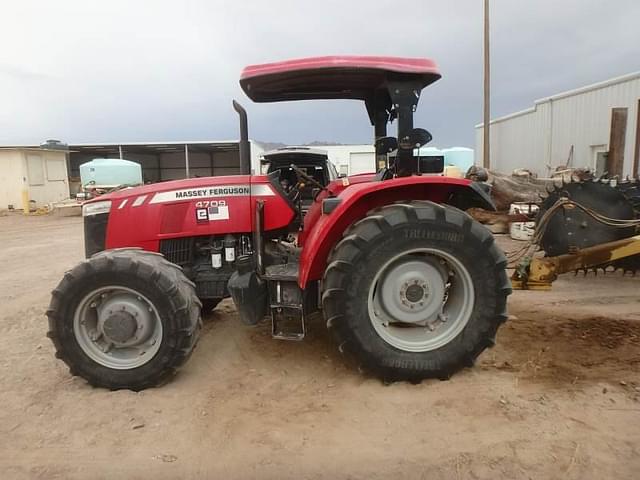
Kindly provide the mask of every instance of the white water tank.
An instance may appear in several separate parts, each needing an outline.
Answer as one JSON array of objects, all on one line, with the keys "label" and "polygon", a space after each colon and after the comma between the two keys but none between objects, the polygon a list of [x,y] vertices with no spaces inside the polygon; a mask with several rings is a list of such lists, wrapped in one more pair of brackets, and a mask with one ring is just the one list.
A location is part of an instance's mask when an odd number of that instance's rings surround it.
[{"label": "white water tank", "polygon": [[113,187],[126,185],[133,186],[142,184],[142,174],[141,165],[135,162],[121,159],[98,158],[86,163],[80,165],[80,171],[81,183],[83,187],[90,186],[108,186]]}]

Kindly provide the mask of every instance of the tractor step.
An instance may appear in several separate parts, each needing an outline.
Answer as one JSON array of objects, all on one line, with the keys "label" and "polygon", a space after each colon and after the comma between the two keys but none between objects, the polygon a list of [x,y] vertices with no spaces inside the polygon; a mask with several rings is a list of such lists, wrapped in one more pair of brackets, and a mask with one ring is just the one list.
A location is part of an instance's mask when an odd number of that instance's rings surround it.
[{"label": "tractor step", "polygon": [[288,263],[268,266],[263,277],[268,283],[269,296],[272,325],[272,337],[279,340],[301,341],[305,335],[305,315],[303,301],[303,293],[297,284],[298,272],[298,263]]},{"label": "tractor step", "polygon": [[305,333],[305,323],[304,314],[301,306],[293,305],[285,306],[287,305],[271,305],[272,335],[274,339],[293,341],[300,341],[304,339]]}]

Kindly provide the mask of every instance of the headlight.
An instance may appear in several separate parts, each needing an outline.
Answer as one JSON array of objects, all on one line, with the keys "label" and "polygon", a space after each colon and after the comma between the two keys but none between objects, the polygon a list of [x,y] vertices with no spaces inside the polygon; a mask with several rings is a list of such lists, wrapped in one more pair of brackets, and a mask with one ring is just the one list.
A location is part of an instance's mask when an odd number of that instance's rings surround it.
[{"label": "headlight", "polygon": [[89,216],[106,213],[109,213],[112,203],[109,199],[104,201],[102,201],[87,203],[82,206],[82,213],[83,217]]}]

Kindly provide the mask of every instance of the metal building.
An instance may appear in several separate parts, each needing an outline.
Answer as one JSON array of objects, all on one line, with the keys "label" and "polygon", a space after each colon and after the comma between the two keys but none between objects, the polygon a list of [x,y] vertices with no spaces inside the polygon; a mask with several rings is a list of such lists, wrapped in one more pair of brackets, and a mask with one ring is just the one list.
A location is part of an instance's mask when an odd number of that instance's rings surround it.
[{"label": "metal building", "polygon": [[[612,137],[616,139],[616,147],[620,161],[620,175],[637,175],[640,150],[640,72],[626,75],[535,101],[533,107],[491,121],[491,169],[508,174],[516,168],[526,168],[541,176],[546,176],[558,166],[587,167],[601,174],[607,170]],[[483,124],[476,125],[476,158],[482,158],[483,144]],[[615,137],[611,135],[614,123]]]},{"label": "metal building", "polygon": [[[24,145],[0,145],[0,210],[10,207],[20,209],[30,202],[40,206],[73,197],[81,190],[79,171],[79,166],[96,158],[123,158],[141,164],[144,184],[193,177],[239,174],[239,144],[237,140],[226,141],[208,140],[201,141],[74,143],[67,145],[60,142]],[[319,147],[327,150],[330,159],[343,175],[375,171],[375,158],[374,147],[370,145],[323,145]],[[252,170],[260,172],[260,157],[271,145],[251,140],[251,154]]]},{"label": "metal building", "polygon": [[[131,142],[115,143],[69,144],[69,170],[71,178],[79,176],[79,165],[95,158],[122,158],[141,163],[144,183],[150,183],[201,176],[208,176],[231,175],[239,173],[239,146],[238,141],[219,141],[212,140],[206,141]],[[263,150],[262,146],[257,142],[251,141],[252,163],[256,163]]]}]

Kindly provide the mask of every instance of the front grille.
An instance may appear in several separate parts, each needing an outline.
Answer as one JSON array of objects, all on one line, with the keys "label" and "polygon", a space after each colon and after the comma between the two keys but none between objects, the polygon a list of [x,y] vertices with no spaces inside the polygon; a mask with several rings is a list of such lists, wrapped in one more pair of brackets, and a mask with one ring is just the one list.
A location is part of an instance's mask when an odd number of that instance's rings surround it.
[{"label": "front grille", "polygon": [[160,252],[171,262],[175,264],[182,265],[190,262],[192,257],[191,253],[192,251],[192,238],[178,238],[174,239],[160,240]]},{"label": "front grille", "polygon": [[84,217],[84,229],[85,251],[86,258],[90,257],[94,254],[104,250],[106,241],[106,233],[109,215],[108,213],[102,213]]}]

